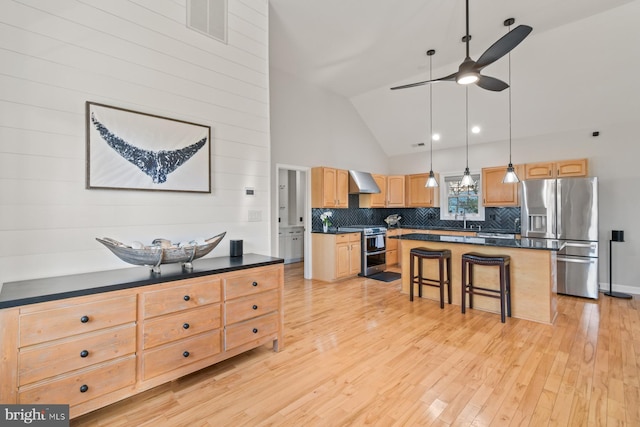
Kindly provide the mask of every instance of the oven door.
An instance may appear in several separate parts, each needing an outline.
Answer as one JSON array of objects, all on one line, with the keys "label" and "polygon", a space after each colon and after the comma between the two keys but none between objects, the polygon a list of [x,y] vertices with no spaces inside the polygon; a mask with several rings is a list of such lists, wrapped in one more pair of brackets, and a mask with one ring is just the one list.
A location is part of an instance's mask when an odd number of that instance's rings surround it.
[{"label": "oven door", "polygon": [[364,236],[363,252],[362,257],[362,276],[368,276],[386,270],[386,234],[379,234],[377,235],[372,235]]}]

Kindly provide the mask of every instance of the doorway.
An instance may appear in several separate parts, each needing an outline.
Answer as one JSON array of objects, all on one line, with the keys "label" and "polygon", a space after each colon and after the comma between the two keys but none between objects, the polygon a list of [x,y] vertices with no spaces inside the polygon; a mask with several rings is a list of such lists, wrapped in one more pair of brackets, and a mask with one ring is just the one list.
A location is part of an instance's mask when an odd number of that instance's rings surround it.
[{"label": "doorway", "polygon": [[275,202],[276,210],[275,214],[277,235],[276,244],[276,256],[285,259],[285,264],[304,262],[304,277],[311,278],[311,263],[303,261],[310,260],[310,238],[311,222],[310,193],[310,176],[308,167],[285,165],[276,165],[276,193]]}]

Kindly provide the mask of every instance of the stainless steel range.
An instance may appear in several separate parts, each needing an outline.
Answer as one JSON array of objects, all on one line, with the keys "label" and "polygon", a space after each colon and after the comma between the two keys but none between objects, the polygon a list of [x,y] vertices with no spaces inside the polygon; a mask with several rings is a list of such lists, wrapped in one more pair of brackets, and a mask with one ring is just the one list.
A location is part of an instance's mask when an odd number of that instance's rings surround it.
[{"label": "stainless steel range", "polygon": [[386,237],[387,229],[384,227],[376,227],[368,225],[349,225],[351,226],[339,227],[338,231],[361,232],[361,276],[369,276],[386,270]]}]

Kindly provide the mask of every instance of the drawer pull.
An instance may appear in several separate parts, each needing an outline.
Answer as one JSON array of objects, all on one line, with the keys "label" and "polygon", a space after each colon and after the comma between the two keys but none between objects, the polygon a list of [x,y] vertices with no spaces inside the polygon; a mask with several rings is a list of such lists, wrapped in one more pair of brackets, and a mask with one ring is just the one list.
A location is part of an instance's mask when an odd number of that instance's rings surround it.
[{"label": "drawer pull", "polygon": [[188,356],[189,358],[190,353],[188,351],[184,351],[183,353],[183,357],[187,358]]},{"label": "drawer pull", "polygon": [[80,390],[81,393],[84,393],[88,391],[89,387],[85,384],[81,386],[79,390]]},{"label": "drawer pull", "polygon": [[190,326],[189,323],[184,323],[182,327],[184,328],[182,329],[189,329]]},{"label": "drawer pull", "polygon": [[258,306],[256,305],[254,305],[252,306],[253,310],[257,310],[258,308]]},{"label": "drawer pull", "polygon": [[85,315],[83,316],[82,316],[80,320],[82,323],[86,323],[89,322],[89,317]]},{"label": "drawer pull", "polygon": [[253,281],[255,282],[252,283],[252,286],[257,287],[258,286],[258,282]]},{"label": "drawer pull", "polygon": [[258,333],[258,329],[257,328],[253,328],[252,332],[253,330],[253,333]]},{"label": "drawer pull", "polygon": [[85,358],[89,355],[89,352],[86,350],[82,350],[80,353],[80,357]]},{"label": "drawer pull", "polygon": [[183,297],[184,301],[188,301],[190,300],[190,296],[188,295],[186,295]]}]

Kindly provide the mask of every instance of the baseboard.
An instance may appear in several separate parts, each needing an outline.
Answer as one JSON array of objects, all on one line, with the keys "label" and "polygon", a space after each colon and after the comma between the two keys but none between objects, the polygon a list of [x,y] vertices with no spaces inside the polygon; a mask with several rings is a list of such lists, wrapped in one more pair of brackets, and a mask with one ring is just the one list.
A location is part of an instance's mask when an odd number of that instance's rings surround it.
[{"label": "baseboard", "polygon": [[[612,289],[615,292],[619,292],[631,294],[636,295],[640,295],[640,286],[633,286],[621,285],[613,284]],[[609,291],[609,283],[599,283],[599,290],[602,292]]]}]

